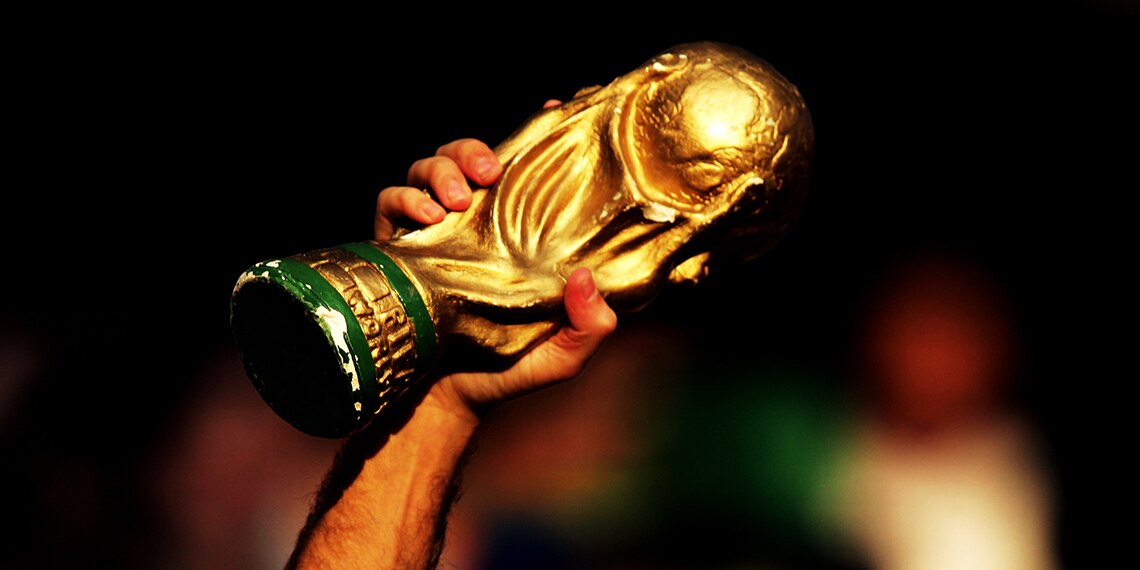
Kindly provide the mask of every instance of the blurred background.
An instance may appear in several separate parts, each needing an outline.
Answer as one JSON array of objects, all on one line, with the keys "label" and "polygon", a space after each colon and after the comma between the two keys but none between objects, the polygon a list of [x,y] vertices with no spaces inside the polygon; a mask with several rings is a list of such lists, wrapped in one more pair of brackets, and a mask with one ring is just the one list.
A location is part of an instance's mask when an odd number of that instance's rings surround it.
[{"label": "blurred background", "polygon": [[949,3],[892,11],[864,7],[652,6],[619,18],[602,5],[564,5],[530,11],[414,6],[407,13],[369,14],[276,10],[96,11],[17,15],[6,75],[9,179],[0,218],[8,248],[0,310],[0,442],[8,524],[0,567],[275,568],[282,566],[337,442],[306,437],[272,416],[241,371],[227,327],[228,295],[239,273],[255,262],[370,237],[375,196],[382,187],[402,183],[410,163],[460,136],[499,142],[550,98],[568,99],[581,87],[605,83],[675,44],[706,39],[736,44],[766,59],[799,87],[814,118],[816,165],[807,205],[791,234],[764,258],[686,289],[667,290],[643,312],[623,316],[618,332],[580,380],[509,404],[492,415],[451,522],[445,568],[1087,568],[1123,544],[1101,513],[1132,495],[1117,465],[1128,415],[1113,408],[1125,371],[1126,265],[1125,191],[1136,190],[1129,85],[1137,63],[1135,3],[1102,1],[1025,8]]}]

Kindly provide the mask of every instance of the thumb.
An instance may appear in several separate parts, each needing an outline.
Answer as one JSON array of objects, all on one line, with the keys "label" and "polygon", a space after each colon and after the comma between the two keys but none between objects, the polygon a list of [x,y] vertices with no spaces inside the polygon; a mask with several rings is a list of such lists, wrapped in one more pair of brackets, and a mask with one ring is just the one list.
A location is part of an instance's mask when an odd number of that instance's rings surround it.
[{"label": "thumb", "polygon": [[568,319],[568,325],[563,327],[552,337],[551,342],[569,354],[576,355],[587,361],[600,347],[609,334],[615,330],[617,322],[616,314],[599,293],[590,271],[585,268],[579,268],[569,275],[564,293],[564,305]]}]

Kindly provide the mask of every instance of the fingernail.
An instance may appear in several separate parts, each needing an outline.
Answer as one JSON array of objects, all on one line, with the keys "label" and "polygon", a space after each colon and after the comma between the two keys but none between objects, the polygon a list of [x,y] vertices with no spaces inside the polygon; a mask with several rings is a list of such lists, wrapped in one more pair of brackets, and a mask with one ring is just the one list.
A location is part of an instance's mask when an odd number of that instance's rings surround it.
[{"label": "fingernail", "polygon": [[590,273],[586,273],[583,278],[584,282],[583,298],[587,301],[593,301],[599,296],[595,281]]},{"label": "fingernail", "polygon": [[444,191],[450,202],[458,202],[464,195],[462,187],[458,181],[453,179],[446,182]]},{"label": "fingernail", "polygon": [[438,204],[432,201],[426,201],[421,206],[421,212],[430,219],[434,220],[443,217],[445,214],[445,210]]},{"label": "fingernail", "polygon": [[498,165],[496,161],[488,157],[482,157],[477,160],[475,167],[476,174],[482,182],[486,183],[490,181],[489,179],[495,175],[498,169]]}]

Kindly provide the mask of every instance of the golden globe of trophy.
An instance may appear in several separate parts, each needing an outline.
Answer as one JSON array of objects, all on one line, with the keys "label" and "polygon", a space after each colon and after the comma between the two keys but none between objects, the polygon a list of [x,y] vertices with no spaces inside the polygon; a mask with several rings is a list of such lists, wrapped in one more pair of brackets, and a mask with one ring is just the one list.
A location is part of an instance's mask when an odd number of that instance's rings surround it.
[{"label": "golden globe of trophy", "polygon": [[387,242],[364,241],[257,263],[239,277],[231,299],[231,326],[245,370],[264,400],[282,418],[306,434],[329,438],[349,435],[392,406],[432,370],[460,359],[466,365],[505,366],[557,330],[563,321],[562,296],[566,276],[576,268],[588,267],[607,302],[618,312],[639,311],[670,283],[695,282],[718,267],[746,262],[762,254],[782,238],[802,209],[811,165],[813,130],[809,113],[798,90],[766,62],[735,46],[706,42],[675,46],[606,85],[584,89],[564,104],[538,112],[494,149],[505,168],[495,185],[476,189],[468,210],[449,213],[441,223],[397,235]]}]

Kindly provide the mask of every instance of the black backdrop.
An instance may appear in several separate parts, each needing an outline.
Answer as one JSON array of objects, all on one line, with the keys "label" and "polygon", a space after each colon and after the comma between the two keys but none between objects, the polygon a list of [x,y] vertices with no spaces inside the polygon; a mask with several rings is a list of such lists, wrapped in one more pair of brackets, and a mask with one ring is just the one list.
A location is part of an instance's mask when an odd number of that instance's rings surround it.
[{"label": "black backdrop", "polygon": [[[853,306],[868,279],[893,258],[923,247],[949,248],[980,260],[1005,278],[1016,297],[1030,349],[1026,398],[1055,450],[1062,490],[1060,546],[1068,562],[1087,560],[1086,539],[1098,538],[1091,491],[1111,488],[1093,468],[1110,462],[1088,443],[1117,433],[1098,423],[1122,373],[1117,365],[1121,337],[1104,324],[1124,320],[1115,268],[1135,260],[1115,253],[1129,232],[1114,221],[1134,183],[1114,173],[1129,161],[1125,84],[1135,68],[1135,11],[1122,3],[1090,3],[1064,8],[1013,10],[954,5],[902,11],[657,6],[628,18],[607,14],[608,6],[565,5],[527,12],[417,8],[408,14],[257,13],[79,14],[32,18],[9,71],[10,174],[2,220],[12,252],[4,274],[3,330],[37,339],[46,347],[45,369],[23,393],[5,431],[5,476],[17,489],[14,514],[28,523],[12,536],[30,552],[45,545],[64,562],[92,559],[125,564],[123,540],[146,523],[145,507],[132,492],[147,454],[160,443],[181,395],[204,356],[229,349],[227,297],[236,275],[256,261],[369,237],[375,194],[384,186],[401,183],[409,164],[451,139],[470,136],[497,143],[549,98],[568,98],[580,87],[606,82],[678,42],[714,40],[740,45],[769,61],[802,90],[813,116],[818,143],[810,201],[791,235],[760,262],[687,291],[666,294],[637,319],[688,319],[708,332],[701,349],[718,359],[771,354],[825,367],[838,367]],[[84,491],[110,496],[108,511],[85,516],[99,528],[64,528],[47,520],[69,516],[44,495],[42,481],[68,477],[75,469],[100,473]],[[693,294],[708,310],[692,314]]]}]

